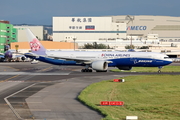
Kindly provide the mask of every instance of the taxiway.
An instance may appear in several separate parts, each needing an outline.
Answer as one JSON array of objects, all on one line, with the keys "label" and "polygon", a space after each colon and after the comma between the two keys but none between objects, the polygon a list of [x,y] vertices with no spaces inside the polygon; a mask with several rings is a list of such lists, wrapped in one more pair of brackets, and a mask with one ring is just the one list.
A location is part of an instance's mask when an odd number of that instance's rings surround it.
[{"label": "taxiway", "polygon": [[[90,73],[81,73],[80,71],[81,67],[73,66],[57,66],[44,63],[32,64],[28,62],[23,62],[19,63],[0,63],[0,119],[7,120],[13,120],[24,119],[31,120],[29,119],[48,120],[99,120],[104,117],[97,112],[87,107],[77,100],[77,97],[81,91],[89,85],[93,83],[105,80],[113,79],[131,75],[155,74],[159,73],[114,73],[116,72],[98,73],[94,72]],[[173,65],[179,65],[178,63]],[[175,74],[180,74],[178,73],[172,73]]]}]

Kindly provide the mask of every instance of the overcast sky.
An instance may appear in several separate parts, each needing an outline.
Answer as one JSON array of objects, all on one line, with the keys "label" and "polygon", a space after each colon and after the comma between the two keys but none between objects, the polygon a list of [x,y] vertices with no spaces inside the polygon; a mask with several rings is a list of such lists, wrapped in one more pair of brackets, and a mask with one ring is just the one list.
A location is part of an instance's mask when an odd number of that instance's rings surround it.
[{"label": "overcast sky", "polygon": [[6,20],[10,21],[11,24],[29,24],[48,25],[52,25],[52,17],[55,16],[59,16],[63,17],[68,16],[99,16],[132,15],[151,15],[172,16],[180,16],[180,0],[1,0],[0,5],[0,20]]}]

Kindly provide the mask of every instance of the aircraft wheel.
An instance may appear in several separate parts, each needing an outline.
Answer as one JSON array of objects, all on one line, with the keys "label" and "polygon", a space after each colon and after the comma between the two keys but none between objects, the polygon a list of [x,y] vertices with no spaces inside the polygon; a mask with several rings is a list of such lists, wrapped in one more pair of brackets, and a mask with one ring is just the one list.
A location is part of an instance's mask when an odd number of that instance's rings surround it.
[{"label": "aircraft wheel", "polygon": [[85,69],[82,69],[81,72],[85,72]]},{"label": "aircraft wheel", "polygon": [[81,72],[92,72],[92,69],[82,69]]},{"label": "aircraft wheel", "polygon": [[161,70],[158,70],[158,73],[161,73]]}]

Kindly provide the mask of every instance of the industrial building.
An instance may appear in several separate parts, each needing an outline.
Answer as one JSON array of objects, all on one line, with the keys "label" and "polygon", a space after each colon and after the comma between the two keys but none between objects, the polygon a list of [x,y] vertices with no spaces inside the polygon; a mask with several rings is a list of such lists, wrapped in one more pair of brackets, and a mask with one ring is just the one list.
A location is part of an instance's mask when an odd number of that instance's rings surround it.
[{"label": "industrial building", "polygon": [[137,38],[138,39],[147,39],[148,34],[154,34],[158,35],[158,39],[163,40],[173,40],[180,41],[180,17],[162,16],[151,16],[143,15],[137,16],[123,15],[121,16],[97,17],[53,17],[53,41],[71,41],[74,39],[73,38],[79,41],[82,40],[91,41],[100,40],[98,41],[105,40],[127,39],[128,39],[128,36],[133,36]]},{"label": "industrial building", "polygon": [[15,42],[17,42],[17,31],[14,27],[13,29],[13,25],[9,23],[9,21],[0,20],[0,53],[4,53],[5,51],[9,49],[10,45],[10,43]]},{"label": "industrial building", "polygon": [[53,41],[65,41],[70,42],[74,40],[79,41],[89,41],[100,40],[98,41],[105,40],[114,40],[119,39],[126,38],[126,23],[120,23],[112,22],[112,17],[53,17]]},{"label": "industrial building", "polygon": [[126,22],[127,24],[127,35],[130,36],[138,36],[140,40],[141,39],[147,39],[147,35],[150,34],[158,34],[159,39],[163,41],[164,40],[169,41],[173,41],[177,42],[178,40],[180,43],[180,17],[164,16],[150,16],[144,15],[134,16],[125,15],[121,16],[112,16],[112,18],[113,22],[117,23],[117,22],[121,23],[122,22]]},{"label": "industrial building", "polygon": [[[65,49],[69,50],[78,49],[78,45],[76,43],[74,46],[74,43],[65,42],[61,42],[45,41],[40,41],[40,42],[46,49],[51,50],[58,50]],[[13,42],[15,43],[11,43],[11,49],[14,50],[18,50],[18,52],[22,53],[26,53],[31,51],[31,49],[29,43],[30,42]],[[15,47],[18,46],[18,48]]]},{"label": "industrial building", "polygon": [[27,42],[28,41],[27,36],[25,30],[27,28],[28,28],[36,35],[39,40],[44,40],[44,30],[43,26],[31,26],[24,25],[20,26],[14,26],[15,29],[16,27],[18,34],[17,36],[18,42]]}]

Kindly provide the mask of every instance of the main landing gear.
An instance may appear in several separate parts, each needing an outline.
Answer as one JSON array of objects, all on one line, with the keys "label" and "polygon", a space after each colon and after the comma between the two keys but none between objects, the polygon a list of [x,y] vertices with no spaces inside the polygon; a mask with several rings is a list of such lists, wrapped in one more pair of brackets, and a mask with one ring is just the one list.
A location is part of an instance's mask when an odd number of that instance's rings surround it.
[{"label": "main landing gear", "polygon": [[158,73],[161,73],[162,66],[157,67],[159,68]]},{"label": "main landing gear", "polygon": [[82,72],[92,72],[92,69],[88,69],[91,67],[88,65],[86,65],[84,70],[83,68],[81,71]]},{"label": "main landing gear", "polygon": [[82,69],[81,72],[92,72],[92,69]]}]

